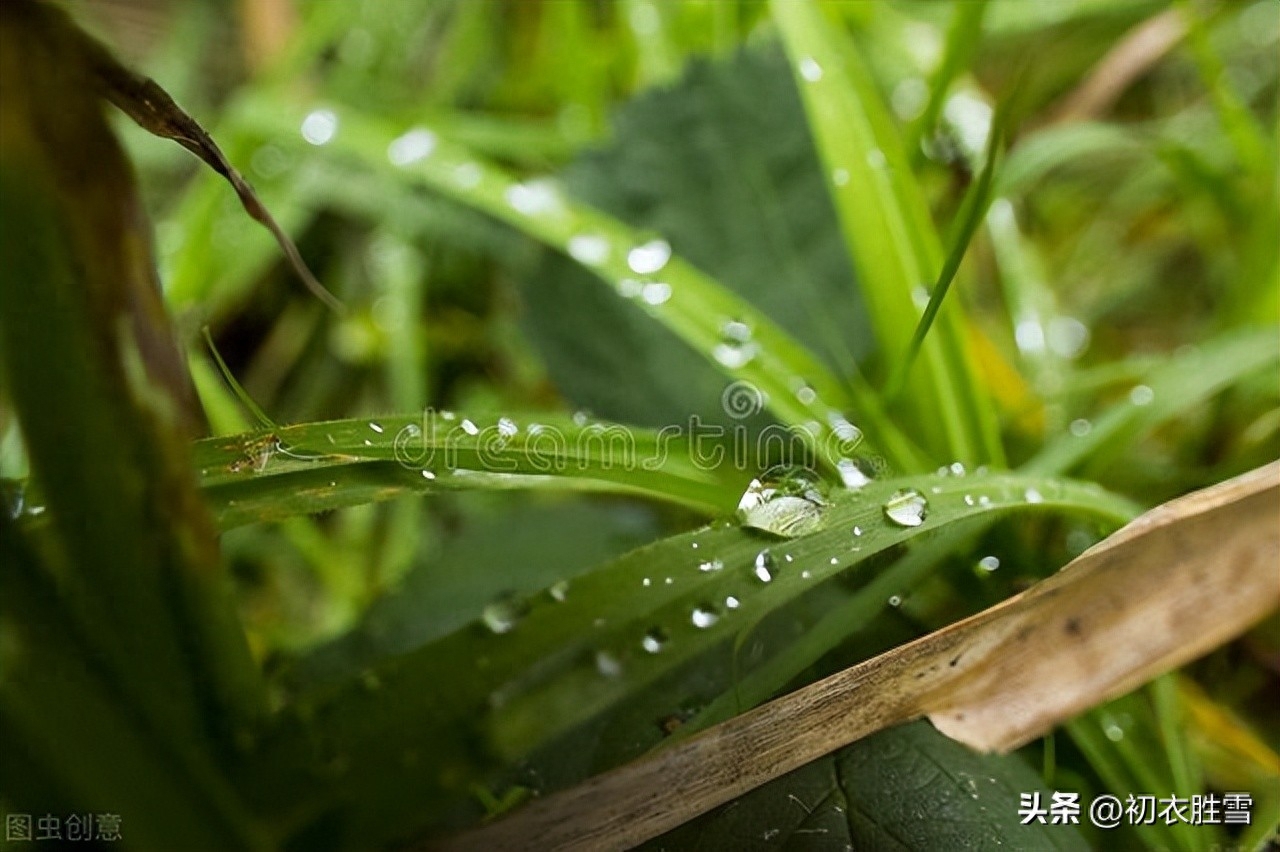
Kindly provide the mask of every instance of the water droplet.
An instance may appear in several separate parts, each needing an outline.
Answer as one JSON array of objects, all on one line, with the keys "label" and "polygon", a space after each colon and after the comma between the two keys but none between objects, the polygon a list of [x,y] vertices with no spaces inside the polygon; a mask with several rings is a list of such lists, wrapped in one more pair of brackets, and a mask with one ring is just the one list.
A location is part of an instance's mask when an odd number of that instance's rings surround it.
[{"label": "water droplet", "polygon": [[424,468],[421,472],[422,477],[428,481],[436,479],[436,474],[432,471],[425,469]]},{"label": "water droplet", "polygon": [[662,239],[657,239],[634,247],[628,252],[627,261],[629,268],[637,274],[644,275],[654,274],[664,268],[670,259],[672,252],[670,244]]},{"label": "water droplet", "polygon": [[845,458],[837,461],[837,468],[844,486],[849,489],[854,490],[860,489],[870,483],[871,479],[862,470],[856,461],[852,459]]},{"label": "water droplet", "polygon": [[641,291],[642,300],[651,305],[656,306],[666,303],[671,297],[672,293],[672,289],[670,285],[664,282],[650,282],[644,284]]},{"label": "water droplet", "polygon": [[542,215],[560,212],[563,206],[559,193],[554,184],[548,180],[543,179],[511,185],[505,192],[504,196],[508,203],[519,212],[528,216]]},{"label": "water droplet", "polygon": [[387,155],[391,163],[398,166],[404,167],[429,157],[436,147],[438,137],[431,131],[424,128],[414,128],[397,138],[388,146]]},{"label": "water droplet", "polygon": [[974,498],[971,494],[965,494],[963,498],[964,502],[966,506],[974,506],[976,502]]},{"label": "water droplet", "polygon": [[919,492],[913,489],[904,489],[896,492],[883,506],[884,513],[889,520],[898,525],[906,527],[915,527],[923,524],[927,514],[927,499]]},{"label": "water droplet", "polygon": [[528,603],[512,595],[505,595],[486,605],[481,614],[482,620],[486,627],[496,634],[503,634],[511,632],[528,611]]},{"label": "water droplet", "polygon": [[1104,733],[1109,740],[1113,742],[1118,742],[1124,739],[1125,734],[1123,729],[1118,725],[1114,723],[1109,723],[1104,726]]},{"label": "water droplet", "polygon": [[893,595],[889,597],[887,602],[889,606],[894,607],[899,607],[902,602],[902,598],[897,595]]},{"label": "water droplet", "polygon": [[579,234],[570,238],[567,244],[567,249],[570,256],[581,263],[591,266],[597,266],[607,261],[610,254],[610,244],[604,237],[597,235]]},{"label": "water droplet", "polygon": [[719,614],[714,608],[707,604],[703,604],[694,608],[691,614],[691,620],[694,626],[698,628],[703,629],[710,627],[716,623],[719,619]]},{"label": "water droplet", "polygon": [[1020,320],[1015,327],[1015,341],[1020,351],[1028,353],[1038,353],[1045,350],[1045,337],[1044,330],[1037,317]]},{"label": "water droplet", "polygon": [[459,425],[462,430],[469,435],[474,436],[478,435],[480,430],[470,419],[463,419]]},{"label": "water droplet", "polygon": [[758,553],[754,561],[754,574],[761,582],[768,583],[772,581],[776,563],[770,551],[766,549]]},{"label": "water droplet", "polygon": [[988,495],[980,495],[978,499],[978,503],[980,507],[987,507],[991,505],[992,501]]},{"label": "water droplet", "polygon": [[667,635],[659,628],[655,627],[646,632],[641,641],[642,648],[647,652],[651,654],[656,654],[660,652],[668,641]]},{"label": "water droplet", "polygon": [[863,529],[859,526],[854,526],[853,530],[853,534],[855,537],[859,537],[863,535]]},{"label": "water droplet", "polygon": [[723,561],[718,559],[701,562],[698,567],[701,572],[707,573],[719,571],[724,567]]},{"label": "water droplet", "polygon": [[595,662],[597,670],[603,676],[610,678],[614,678],[620,676],[622,672],[622,666],[620,661],[612,654],[606,651],[598,651],[595,656]]},{"label": "water droplet", "polygon": [[330,109],[319,109],[311,112],[305,117],[301,125],[301,133],[304,139],[312,145],[319,146],[326,144],[332,140],[336,134],[338,127],[338,116]]},{"label": "water droplet", "polygon": [[1092,429],[1092,425],[1090,420],[1079,418],[1072,421],[1069,425],[1069,430],[1072,435],[1078,437],[1083,437],[1089,434]]},{"label": "water droplet", "polygon": [[553,599],[558,602],[565,602],[570,583],[566,580],[562,580],[549,587],[548,592]]},{"label": "water droplet", "polygon": [[[806,569],[801,572],[801,579],[810,579],[811,575],[810,571]],[[833,557],[830,564],[837,564],[837,560]]]},{"label": "water droplet", "polygon": [[817,400],[817,393],[813,388],[806,384],[801,384],[795,391],[797,400],[803,405],[811,405]]},{"label": "water droplet", "polygon": [[983,571],[991,572],[997,570],[1001,565],[999,558],[993,555],[988,555],[979,560],[979,566]]},{"label": "water droplet", "polygon": [[511,419],[507,417],[501,417],[498,422],[497,427],[499,434],[505,438],[510,438],[515,436],[519,430],[517,424]]},{"label": "water droplet", "polygon": [[725,598],[725,606],[727,609],[734,610],[740,607],[740,600],[734,596],[730,595]]},{"label": "water droplet", "polygon": [[1049,347],[1057,356],[1070,360],[1079,357],[1088,346],[1090,339],[1089,329],[1077,319],[1067,316],[1057,316],[1050,319],[1047,331],[1047,339]]},{"label": "water droplet", "polygon": [[1154,391],[1148,386],[1140,384],[1132,388],[1129,394],[1129,399],[1132,404],[1136,406],[1144,406],[1152,402],[1154,398]]},{"label": "water droplet", "polygon": [[452,176],[455,183],[459,186],[466,189],[474,188],[479,185],[483,177],[483,172],[480,166],[475,163],[461,163],[453,169]]},{"label": "water droplet", "polygon": [[863,433],[842,414],[836,411],[828,413],[828,423],[834,433],[840,440],[848,443],[855,444],[861,440]]},{"label": "water droplet", "polygon": [[887,160],[884,153],[878,148],[872,148],[866,155],[868,165],[873,169],[881,169],[886,166]]},{"label": "water droplet", "polygon": [[369,428],[375,432],[380,434],[384,432],[384,428],[379,424],[375,422],[369,422]]},{"label": "water droplet", "polygon": [[807,82],[816,82],[822,79],[823,75],[823,70],[819,63],[812,57],[805,57],[800,60],[798,67],[801,75]]},{"label": "water droplet", "polygon": [[573,413],[572,420],[575,425],[581,427],[586,426],[589,420],[589,415],[585,412],[580,410]]},{"label": "water droplet", "polygon": [[1024,497],[1027,503],[1036,504],[1042,503],[1044,499],[1041,493],[1036,488],[1028,488],[1024,493]]},{"label": "water droplet", "polygon": [[953,463],[949,466],[949,470],[952,475],[958,477],[962,477],[966,475],[966,467],[959,461]]},{"label": "water droplet", "polygon": [[803,467],[774,466],[749,484],[738,505],[738,518],[743,526],[788,538],[814,531],[820,527],[827,502],[824,483],[811,471]]},{"label": "water droplet", "polygon": [[837,168],[832,173],[832,181],[834,185],[839,187],[847,185],[850,179],[850,175],[847,169],[841,168]]}]

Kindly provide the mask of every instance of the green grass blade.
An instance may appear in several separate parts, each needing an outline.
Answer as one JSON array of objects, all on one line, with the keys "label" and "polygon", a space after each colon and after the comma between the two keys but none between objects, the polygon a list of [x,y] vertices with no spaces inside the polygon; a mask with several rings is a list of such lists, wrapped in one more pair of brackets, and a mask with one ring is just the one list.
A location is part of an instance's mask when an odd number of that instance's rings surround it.
[{"label": "green grass blade", "polygon": [[685,505],[712,516],[733,510],[750,474],[700,457],[713,450],[672,434],[599,423],[581,423],[559,416],[534,415],[525,418],[465,416],[434,411],[425,416],[394,416],[304,424],[196,442],[194,458],[204,495],[222,528],[357,505],[412,494],[475,489],[540,489],[607,492],[640,495]]},{"label": "green grass blade", "polygon": [[[567,198],[552,180],[517,182],[494,165],[483,162],[468,150],[422,127],[398,135],[390,125],[352,110],[335,113],[336,131],[324,147],[336,157],[353,159],[380,172],[424,187],[481,211],[574,258],[716,365],[730,380],[750,383],[766,407],[787,425],[812,424],[817,456],[834,469],[839,459],[853,455],[860,434],[853,440],[846,416],[857,408],[844,385],[809,351],[758,310],[679,257],[658,236],[641,234],[612,218]],[[294,135],[305,114],[267,99],[244,103],[237,114],[236,124],[270,136]]]},{"label": "green grass blade", "polygon": [[[844,228],[845,238],[882,351],[892,356],[907,350],[921,311],[916,295],[935,279],[943,261],[940,241],[900,141],[874,82],[854,47],[825,20],[815,3],[779,0],[770,6],[792,64],[821,160],[832,177],[832,197]],[[908,385],[902,408],[921,436],[921,443],[938,458],[957,459],[970,464],[1003,459],[996,426],[963,344],[961,318],[956,309],[945,309],[937,332],[922,348],[924,367]]]},{"label": "green grass blade", "polygon": [[989,137],[985,163],[977,179],[966,194],[958,213],[949,251],[938,278],[930,294],[929,301],[917,325],[904,355],[896,363],[883,394],[891,402],[897,397],[958,271],[979,224],[984,218],[990,199],[990,193],[996,162],[1004,131],[1005,110],[999,110],[993,122]]},{"label": "green grass blade", "polygon": [[920,142],[935,130],[955,78],[968,67],[981,39],[984,18],[989,4],[988,0],[972,0],[954,4],[951,23],[948,29],[942,59],[928,80],[929,91],[928,100],[922,113],[909,128],[905,149],[914,162],[919,162],[923,154]]},{"label": "green grass blade", "polygon": [[[281,789],[281,771],[307,781],[316,800],[343,801],[354,835],[366,841],[411,827],[378,823],[387,816],[428,821],[468,810],[472,784],[486,785],[498,796],[511,783],[550,777],[539,789],[561,785],[631,757],[663,741],[663,720],[679,720],[733,687],[735,659],[754,667],[754,638],[769,634],[770,653],[786,653],[796,627],[790,606],[816,590],[866,582],[859,574],[868,560],[918,536],[944,533],[959,524],[1017,512],[1067,511],[1112,518],[1132,508],[1092,485],[1035,477],[992,475],[941,478],[928,476],[872,483],[860,492],[837,492],[828,508],[825,527],[810,535],[786,541],[764,537],[731,524],[718,524],[659,542],[538,595],[493,601],[468,627],[368,671],[361,682],[300,697],[309,714],[325,719],[326,752],[318,757],[310,748],[307,722],[291,723],[267,749],[249,781],[255,788]],[[905,487],[927,495],[928,509],[923,525],[909,528],[888,520],[883,505]],[[343,776],[316,781],[311,768],[336,756],[343,760]],[[584,750],[570,777],[563,775],[564,754]],[[419,757],[409,768],[401,759],[406,750]],[[512,775],[506,771],[518,761],[529,772]],[[430,684],[450,683],[447,698]],[[1041,502],[1027,502],[1033,489]]]},{"label": "green grass blade", "polygon": [[1084,464],[1093,470],[1102,468],[1131,447],[1134,440],[1155,425],[1193,408],[1246,376],[1280,361],[1280,349],[1274,328],[1254,328],[1223,335],[1188,352],[1176,355],[1155,368],[1140,385],[1135,385],[1125,399],[1109,407],[1092,421],[1090,430],[1084,435],[1066,434],[1051,442],[1021,468],[1028,473],[1065,474]]}]

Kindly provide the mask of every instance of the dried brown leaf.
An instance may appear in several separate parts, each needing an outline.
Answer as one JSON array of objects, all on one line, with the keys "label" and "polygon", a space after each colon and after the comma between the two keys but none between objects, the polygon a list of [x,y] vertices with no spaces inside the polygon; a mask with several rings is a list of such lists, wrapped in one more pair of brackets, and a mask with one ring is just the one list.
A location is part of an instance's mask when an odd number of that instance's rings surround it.
[{"label": "dried brown leaf", "polygon": [[1156,508],[1077,558],[1057,574],[1004,603],[763,706],[672,747],[524,807],[507,818],[429,848],[455,850],[483,850],[517,848],[602,850],[630,848],[869,733],[926,715],[947,735],[981,750],[1007,750],[1029,741],[1079,712],[1118,695],[1237,636],[1280,605],[1280,461]]}]

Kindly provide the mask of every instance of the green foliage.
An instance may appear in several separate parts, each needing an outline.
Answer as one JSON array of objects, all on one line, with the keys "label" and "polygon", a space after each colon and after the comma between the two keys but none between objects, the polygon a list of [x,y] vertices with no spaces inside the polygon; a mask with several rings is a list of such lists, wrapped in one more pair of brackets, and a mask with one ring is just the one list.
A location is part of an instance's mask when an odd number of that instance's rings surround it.
[{"label": "green foliage", "polygon": [[[213,174],[193,174],[170,146],[121,130],[157,223],[160,303],[126,165],[77,64],[82,38],[27,1],[5,4],[0,177],[0,740],[0,799],[6,810],[119,812],[136,848],[379,849],[460,830],[536,794],[562,789],[1015,594],[1150,505],[1265,462],[1280,453],[1275,48],[1280,35],[1269,0],[1202,10],[1189,4],[1095,2],[922,4],[728,0],[519,3],[296,3],[282,39],[207,3],[176,6],[145,66],[203,121],[349,313],[331,316],[292,278],[271,239]],[[1266,702],[1275,680],[1257,660],[1279,648],[1273,629],[1069,723],[1063,734],[1011,756],[975,756],[920,722],[860,741],[652,842],[648,848],[1075,848],[1113,840],[1084,827],[1018,825],[1018,795],[1038,789],[1163,795],[1249,789],[1261,823],[1276,815],[1280,732]],[[1059,108],[1130,29],[1172,14],[1186,30],[1084,121],[1060,121]],[[743,491],[776,461],[808,462],[822,483],[796,538],[773,537],[734,518]],[[1155,825],[1114,836],[1150,848],[1201,849],[1242,840],[1228,828]],[[225,387],[197,332],[206,324],[244,395]],[[1190,714],[1180,682],[1202,681],[1216,716]],[[192,382],[211,428],[193,442]],[[123,45],[134,43],[107,12],[100,26]],[[247,67],[229,68],[233,32]]]}]

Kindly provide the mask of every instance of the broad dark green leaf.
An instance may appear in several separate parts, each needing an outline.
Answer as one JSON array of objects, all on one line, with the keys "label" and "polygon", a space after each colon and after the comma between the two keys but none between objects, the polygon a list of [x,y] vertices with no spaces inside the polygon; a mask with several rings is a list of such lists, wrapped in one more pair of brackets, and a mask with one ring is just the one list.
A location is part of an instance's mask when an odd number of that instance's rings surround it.
[{"label": "broad dark green leaf", "polygon": [[1018,809],[1022,793],[1040,793],[1044,807],[1052,798],[1040,778],[1018,755],[982,755],[952,741],[923,721],[877,733],[793,772],[642,846],[645,852],[743,850],[787,850],[791,852],[1005,848],[1027,850],[1082,850],[1090,848],[1077,828],[1069,825],[1021,824]]},{"label": "broad dark green leaf", "polygon": [[[695,63],[676,86],[645,93],[622,108],[614,118],[613,143],[582,156],[565,174],[566,187],[576,196],[636,227],[666,236],[675,251],[743,297],[816,352],[836,372],[845,376],[875,347],[840,239],[839,228],[786,63],[777,46],[742,51],[727,61]],[[653,426],[684,422],[693,413],[710,422],[731,424],[720,403],[724,380],[712,364],[638,310],[599,287],[587,270],[558,254],[547,252],[536,272],[524,281],[528,331],[546,358],[551,375],[570,400],[606,417]]]}]

